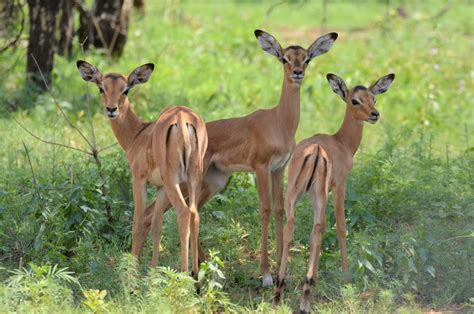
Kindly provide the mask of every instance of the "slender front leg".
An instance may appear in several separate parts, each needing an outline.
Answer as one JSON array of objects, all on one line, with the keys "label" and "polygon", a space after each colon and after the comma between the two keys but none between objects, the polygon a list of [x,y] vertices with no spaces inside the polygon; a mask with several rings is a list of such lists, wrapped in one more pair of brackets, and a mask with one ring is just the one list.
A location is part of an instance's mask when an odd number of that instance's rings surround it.
[{"label": "slender front leg", "polygon": [[272,190],[273,206],[275,221],[275,227],[277,247],[277,264],[279,267],[281,258],[283,243],[283,217],[284,213],[283,202],[283,184],[284,168],[279,170],[278,170],[271,173],[272,179]]},{"label": "slender front leg", "polygon": [[153,241],[153,249],[151,265],[152,267],[156,267],[158,265],[159,253],[159,248],[162,230],[163,220],[163,216],[167,206],[168,206],[169,202],[168,198],[167,198],[165,189],[166,188],[162,187],[157,189],[157,196],[156,201],[152,204],[156,205],[154,207],[153,221],[152,219],[151,229]]},{"label": "slender front leg", "polygon": [[340,247],[342,263],[342,269],[344,281],[348,281],[350,277],[348,266],[348,260],[346,242],[346,222],[344,210],[345,189],[344,182],[334,188],[333,192],[335,213],[336,219],[336,230],[339,243]]},{"label": "slender front leg", "polygon": [[135,208],[134,209],[134,213],[132,231],[132,254],[138,257],[142,248],[146,238],[146,234],[144,231],[144,216],[146,197],[146,183],[144,179],[138,178],[133,178],[133,195]]},{"label": "slender front leg", "polygon": [[256,166],[256,172],[257,186],[259,198],[259,210],[261,221],[261,266],[261,271],[263,275],[263,287],[271,286],[273,282],[270,271],[268,257],[268,228],[271,211],[270,198],[270,173],[269,168],[267,164],[265,164]]}]

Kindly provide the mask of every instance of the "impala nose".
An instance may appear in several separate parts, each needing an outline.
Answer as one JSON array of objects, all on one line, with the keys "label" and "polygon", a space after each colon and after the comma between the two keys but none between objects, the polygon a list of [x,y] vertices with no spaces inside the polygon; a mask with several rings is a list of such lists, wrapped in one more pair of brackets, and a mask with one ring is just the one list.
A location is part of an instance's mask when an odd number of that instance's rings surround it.
[{"label": "impala nose", "polygon": [[297,76],[301,76],[303,72],[301,71],[303,70],[294,70],[293,73]]},{"label": "impala nose", "polygon": [[378,118],[380,114],[379,113],[378,111],[375,111],[371,113],[371,115]]},{"label": "impala nose", "polygon": [[106,107],[107,112],[112,114],[116,112],[117,108],[118,107]]}]

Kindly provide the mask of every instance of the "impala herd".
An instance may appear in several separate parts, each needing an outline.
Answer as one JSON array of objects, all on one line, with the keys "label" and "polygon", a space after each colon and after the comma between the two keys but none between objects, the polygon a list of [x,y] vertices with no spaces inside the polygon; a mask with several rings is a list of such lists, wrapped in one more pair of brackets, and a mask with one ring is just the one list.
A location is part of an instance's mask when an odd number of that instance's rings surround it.
[{"label": "impala herd", "polygon": [[[294,212],[297,201],[306,193],[310,194],[314,212],[308,271],[304,283],[300,312],[307,313],[310,309],[310,289],[318,275],[318,261],[321,250],[321,243],[326,224],[325,210],[329,191],[333,191],[337,235],[341,251],[343,274],[348,275],[348,265],[344,208],[345,180],[352,167],[354,155],[360,145],[364,122],[376,123],[380,116],[375,107],[375,96],[386,91],[394,79],[393,73],[379,79],[369,87],[359,86],[349,89],[341,78],[333,74],[326,75],[331,88],[346,104],[346,113],[339,131],[333,135],[317,134],[296,144],[295,138],[300,116],[300,88],[308,65],[312,59],[329,51],[338,37],[338,33],[330,33],[317,38],[307,49],[294,45],[283,48],[273,36],[257,29],[255,35],[262,49],[277,58],[283,65],[283,81],[279,104],[271,109],[261,109],[243,117],[224,119],[205,123],[201,117],[186,107],[178,106],[164,110],[154,123],[143,122],[133,111],[127,96],[130,89],[149,80],[155,66],[150,63],[138,67],[127,76],[114,73],[103,74],[94,66],[84,61],[77,61],[77,67],[83,79],[96,84],[102,97],[104,109],[118,142],[125,152],[132,173],[134,208],[132,235],[132,254],[139,256],[148,233],[151,229],[153,244],[152,267],[158,264],[159,246],[164,214],[171,206],[177,210],[181,257],[181,272],[189,271],[189,245],[191,249],[192,275],[197,279],[200,261],[205,258],[198,239],[199,229],[199,209],[214,195],[224,189],[232,173],[240,171],[253,172],[256,176],[261,224],[261,256],[260,265],[264,287],[273,285],[268,258],[268,228],[272,208],[274,215],[279,269],[275,285],[274,306],[279,303],[284,280],[290,245],[294,229]],[[157,187],[156,201],[146,207],[146,184]],[[284,171],[289,163],[287,193],[284,201]],[[286,213],[286,226],[283,218]]]}]

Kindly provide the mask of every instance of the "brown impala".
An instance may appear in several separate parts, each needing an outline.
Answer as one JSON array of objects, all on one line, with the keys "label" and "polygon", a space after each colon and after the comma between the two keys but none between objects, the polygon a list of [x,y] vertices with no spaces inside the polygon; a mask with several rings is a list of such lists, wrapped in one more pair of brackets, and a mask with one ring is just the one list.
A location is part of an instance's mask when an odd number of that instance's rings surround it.
[{"label": "brown impala", "polygon": [[[146,123],[140,120],[132,110],[128,98],[128,91],[137,84],[142,84],[148,81],[154,68],[154,64],[146,64],[137,68],[128,76],[112,73],[102,75],[96,67],[84,61],[78,61],[77,66],[83,79],[96,84],[102,96],[104,108],[118,142],[124,150],[132,172],[133,184],[133,196],[135,204],[132,233],[132,254],[137,255],[143,246],[146,236],[143,232],[145,220],[146,194],[146,183],[157,187],[157,197],[169,199],[177,213],[181,251],[181,271],[188,271],[188,260],[189,240],[191,236],[192,266],[194,277],[198,272],[198,248],[199,216],[197,212],[197,202],[203,174],[203,160],[207,145],[207,136],[205,124],[202,119],[188,108],[180,106],[169,108],[162,113],[157,121],[150,123]],[[161,210],[154,216],[152,228],[153,238],[153,251],[152,266],[157,266],[162,222]],[[186,183],[189,200],[189,207],[183,196],[180,187],[181,182]]]},{"label": "brown impala", "polygon": [[311,235],[311,243],[309,265],[303,289],[304,293],[299,312],[305,313],[309,312],[310,290],[318,274],[318,263],[321,247],[322,236],[325,230],[326,222],[325,212],[329,191],[333,190],[334,204],[336,219],[336,229],[341,251],[342,263],[342,270],[344,274],[348,274],[348,263],[346,245],[346,227],[344,211],[345,181],[353,165],[353,158],[361,142],[364,122],[376,123],[380,116],[375,107],[375,96],[388,90],[396,75],[390,74],[381,78],[368,88],[361,86],[357,86],[349,90],[342,79],[333,74],[328,74],[327,78],[333,91],[341,97],[346,104],[346,111],[344,120],[340,129],[335,135],[319,134],[298,143],[289,165],[288,178],[288,188],[285,205],[287,222],[284,229],[283,251],[275,291],[274,305],[279,303],[281,290],[283,285],[290,243],[293,237],[294,225],[294,212],[297,201],[306,193],[311,193],[314,213],[313,229]]}]

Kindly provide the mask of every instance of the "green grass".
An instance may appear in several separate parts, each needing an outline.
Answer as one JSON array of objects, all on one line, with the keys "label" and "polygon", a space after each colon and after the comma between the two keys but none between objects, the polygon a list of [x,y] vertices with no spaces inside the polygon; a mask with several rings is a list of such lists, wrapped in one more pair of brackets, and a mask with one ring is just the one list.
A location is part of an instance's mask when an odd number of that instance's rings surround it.
[{"label": "green grass", "polygon": [[[118,145],[100,154],[109,195],[101,194],[102,182],[92,157],[39,142],[20,129],[13,117],[39,136],[86,150],[88,145],[67,124],[54,105],[52,94],[74,124],[92,139],[89,120],[93,122],[98,148],[116,143],[94,87],[82,82],[74,62],[84,58],[104,71],[127,73],[142,63],[153,62],[157,65],[150,82],[129,92],[133,108],[145,120],[155,120],[163,108],[174,105],[189,105],[207,121],[244,115],[260,108],[270,108],[278,102],[282,77],[281,64],[261,50],[252,32],[259,27],[276,36],[284,47],[293,43],[308,46],[321,32],[322,6],[319,1],[291,1],[276,6],[266,15],[274,3],[234,2],[204,3],[169,1],[166,6],[149,0],[145,17],[134,14],[124,57],[114,62],[95,51],[83,53],[77,47],[71,60],[56,56],[52,93],[39,96],[24,88],[26,41],[16,50],[1,54],[0,113],[0,260],[6,271],[30,264],[66,266],[80,282],[80,286],[53,276],[45,277],[40,270],[16,285],[0,285],[0,310],[87,312],[86,300],[96,311],[131,312],[179,311],[178,304],[192,303],[190,309],[206,311],[220,306],[230,311],[269,312],[272,290],[260,289],[259,254],[260,228],[254,175],[240,173],[232,178],[227,188],[201,209],[201,238],[206,249],[217,250],[224,268],[215,256],[210,263],[223,270],[224,279],[211,272],[204,280],[209,292],[196,297],[188,280],[168,271],[152,272],[147,266],[152,254],[149,240],[143,257],[136,266],[128,256],[133,208],[129,169]],[[313,292],[313,310],[321,312],[418,312],[429,308],[468,311],[473,307],[474,154],[472,132],[474,128],[473,5],[468,1],[454,1],[444,16],[432,18],[445,4],[441,1],[392,1],[388,12],[384,1],[329,2],[326,31],[338,31],[339,38],[329,53],[315,59],[307,69],[301,97],[301,118],[297,136],[298,141],[315,133],[334,133],[342,121],[345,105],[330,89],[324,75],[331,72],[343,77],[349,85],[367,84],[392,71],[397,76],[389,92],[378,97],[377,107],[382,120],[375,125],[367,125],[355,165],[347,183],[346,215],[349,229],[348,242],[352,279],[350,286],[341,286],[340,258],[331,203],[328,209],[329,226],[324,238],[320,279]],[[301,294],[301,285],[307,266],[312,214],[307,198],[298,204],[296,230],[281,313],[297,308]],[[175,213],[171,211],[165,216],[160,265],[179,269],[179,246]],[[108,223],[104,211],[105,201],[112,205],[114,223]],[[61,300],[40,297],[53,291],[66,295]],[[406,19],[395,14],[397,6],[403,5],[408,15]],[[271,238],[272,268],[275,272],[275,239]],[[23,143],[27,146],[37,185],[34,181]],[[89,289],[107,290],[106,296],[91,292],[84,296]],[[14,275],[0,270],[0,281]],[[170,294],[175,286],[182,294]]]}]

